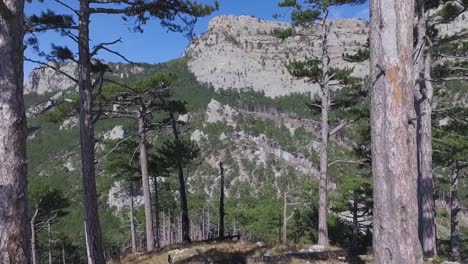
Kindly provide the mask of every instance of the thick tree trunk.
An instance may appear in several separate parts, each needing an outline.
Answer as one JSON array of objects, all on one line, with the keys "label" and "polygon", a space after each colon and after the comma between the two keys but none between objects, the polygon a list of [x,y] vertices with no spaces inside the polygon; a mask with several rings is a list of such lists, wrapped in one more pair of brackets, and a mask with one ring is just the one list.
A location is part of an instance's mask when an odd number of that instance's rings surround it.
[{"label": "thick tree trunk", "polygon": [[179,133],[177,125],[177,120],[175,119],[173,106],[171,106],[170,112],[170,116],[172,123],[172,127],[176,145],[177,163],[179,182],[180,206],[181,214],[182,242],[191,242],[190,233],[190,224],[188,212],[187,196],[186,192],[185,181],[183,170],[182,158],[181,147],[181,142],[179,137]]},{"label": "thick tree trunk", "polygon": [[30,263],[30,229],[27,208],[27,193],[26,138],[27,134],[26,121],[23,98],[23,39],[24,35],[23,22],[24,0],[2,0],[0,4],[0,121],[0,259],[4,264],[23,263]]},{"label": "thick tree trunk", "polygon": [[225,234],[224,229],[224,219],[225,215],[224,208],[224,170],[223,163],[221,162],[219,163],[220,169],[220,178],[221,176],[220,183],[220,199],[219,212],[220,216],[219,223],[219,236],[220,238],[224,238]]},{"label": "thick tree trunk", "polygon": [[84,221],[86,244],[87,249],[88,263],[93,264],[105,264],[103,252],[102,239],[98,213],[97,196],[95,173],[95,148],[94,128],[92,108],[92,89],[90,52],[89,43],[89,24],[90,20],[89,7],[89,0],[82,0],[80,3],[79,43],[79,80],[80,102],[80,138],[82,166],[81,170],[82,176],[83,193]]},{"label": "thick tree trunk", "polygon": [[130,205],[130,210],[129,215],[130,221],[131,235],[131,239],[132,253],[136,253],[137,251],[136,232],[134,214],[134,188],[133,183],[134,182],[130,181],[130,198],[131,196]]},{"label": "thick tree trunk", "polygon": [[320,175],[319,198],[319,222],[318,245],[327,246],[329,245],[327,220],[328,216],[328,151],[329,129],[328,116],[330,108],[330,96],[329,79],[330,81],[329,70],[330,58],[328,52],[328,35],[329,27],[327,19],[327,15],[325,15],[322,22],[322,28],[323,32],[322,39],[322,69],[323,73],[321,87],[321,102],[322,106],[321,113],[321,134],[320,157]]},{"label": "thick tree trunk", "polygon": [[458,219],[458,214],[460,210],[460,203],[458,195],[459,183],[459,171],[458,162],[454,162],[452,175],[451,179],[450,194],[450,205],[451,209],[450,220],[451,225],[450,226],[451,231],[450,235],[451,255],[452,260],[459,261],[461,260],[460,245],[460,235]]},{"label": "thick tree trunk", "polygon": [[155,228],[156,248],[160,248],[161,246],[161,235],[160,226],[161,226],[160,222],[159,201],[159,194],[158,189],[159,191],[157,177],[154,177],[154,181],[153,185],[154,189],[154,208],[155,224]]},{"label": "thick tree trunk", "polygon": [[145,227],[147,251],[153,251],[155,248],[154,244],[155,242],[154,236],[153,221],[152,206],[150,188],[149,174],[148,165],[147,150],[146,141],[146,136],[145,117],[143,113],[146,110],[142,109],[140,113],[138,118],[139,130],[139,141],[140,155],[139,154],[140,161],[140,165],[142,180],[144,201],[145,217]]},{"label": "thick tree trunk", "polygon": [[424,256],[431,258],[436,256],[436,230],[434,206],[434,187],[432,171],[432,109],[433,89],[431,81],[431,65],[432,61],[430,40],[427,36],[427,30],[424,0],[417,0],[416,10],[418,19],[417,29],[418,39],[415,54],[415,106],[417,118],[417,130],[416,134],[417,150],[418,186],[419,237],[422,247]]},{"label": "thick tree trunk", "polygon": [[417,170],[414,99],[413,35],[414,13],[414,0],[371,0],[370,44],[371,122],[373,189],[374,197],[373,220],[373,248],[375,263],[409,263],[413,264],[422,263],[422,251],[418,236]]}]

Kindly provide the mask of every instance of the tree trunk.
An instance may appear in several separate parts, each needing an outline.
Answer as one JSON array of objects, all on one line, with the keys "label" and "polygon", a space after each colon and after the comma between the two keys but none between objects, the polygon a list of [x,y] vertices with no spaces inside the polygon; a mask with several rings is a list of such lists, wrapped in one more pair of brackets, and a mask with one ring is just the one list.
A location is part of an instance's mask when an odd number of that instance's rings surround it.
[{"label": "tree trunk", "polygon": [[419,237],[422,247],[424,256],[431,258],[436,256],[436,226],[434,214],[434,185],[432,171],[432,109],[433,89],[431,81],[431,62],[432,64],[430,39],[427,37],[425,7],[424,0],[417,0],[417,6],[416,10],[418,19],[417,30],[418,38],[414,60],[415,62],[415,106],[417,118],[417,130],[416,134],[417,150],[418,186]]},{"label": "tree trunk", "polygon": [[145,227],[147,251],[152,251],[155,249],[154,244],[155,240],[154,238],[153,219],[151,198],[149,177],[148,162],[147,154],[146,137],[146,131],[145,122],[144,109],[141,109],[139,115],[138,119],[139,129],[139,140],[140,156],[139,154],[140,161],[140,165],[142,180],[144,201],[145,217]]},{"label": "tree trunk", "polygon": [[62,244],[62,264],[66,264],[66,257],[64,244]]},{"label": "tree trunk", "polygon": [[51,229],[50,218],[47,222],[47,228],[48,246],[48,258],[49,264],[52,264],[52,238]]},{"label": "tree trunk", "polygon": [[104,264],[105,262],[103,251],[101,231],[99,222],[95,173],[95,148],[94,128],[92,108],[92,89],[90,52],[89,43],[89,24],[90,20],[89,5],[89,0],[82,0],[80,3],[79,43],[79,80],[80,102],[80,141],[82,166],[81,171],[82,175],[83,195],[84,217],[85,234],[88,260],[89,264]]},{"label": "tree trunk", "polygon": [[170,113],[170,117],[172,122],[172,127],[176,145],[177,163],[178,172],[179,180],[179,186],[180,202],[182,233],[182,242],[191,242],[190,235],[190,223],[188,213],[187,195],[186,193],[185,180],[183,170],[181,146],[177,124],[177,120],[175,119],[173,106],[171,105]]},{"label": "tree trunk", "polygon": [[154,181],[153,185],[154,189],[154,204],[155,226],[156,248],[160,248],[161,246],[161,233],[160,226],[161,226],[160,222],[159,201],[158,184],[157,177],[154,177]]},{"label": "tree trunk", "polygon": [[130,221],[131,235],[131,239],[132,253],[136,253],[137,251],[136,232],[134,214],[134,188],[133,183],[134,182],[130,181],[130,194],[131,198],[130,203],[130,210],[129,215]]},{"label": "tree trunk", "polygon": [[224,170],[223,163],[221,162],[219,163],[220,169],[220,178],[221,176],[220,183],[220,199],[219,212],[220,216],[219,223],[219,236],[220,238],[224,238],[225,234],[224,229],[224,219],[225,215],[224,208]]},{"label": "tree trunk", "polygon": [[283,244],[287,244],[287,194],[288,193],[284,192],[283,203],[283,227],[282,242]]},{"label": "tree trunk", "polygon": [[358,243],[359,239],[359,235],[358,216],[358,210],[359,212],[358,203],[358,195],[355,191],[353,194],[353,202],[352,211],[353,219],[352,217],[353,222],[352,227],[352,240],[351,247],[356,250],[359,246]]},{"label": "tree trunk", "polygon": [[414,99],[413,33],[414,15],[414,0],[371,0],[370,42],[371,124],[372,162],[374,204],[373,213],[373,248],[375,263],[409,263],[413,264],[422,263],[422,251],[418,236],[417,171]]},{"label": "tree trunk", "polygon": [[322,28],[323,32],[322,39],[322,69],[323,73],[321,87],[321,102],[322,106],[321,113],[321,134],[320,157],[320,175],[319,198],[319,223],[318,244],[324,246],[329,246],[327,221],[328,215],[328,151],[329,129],[328,116],[330,107],[329,70],[330,58],[328,52],[328,34],[329,28],[327,19],[327,15],[325,15],[322,22]]},{"label": "tree trunk", "polygon": [[31,231],[31,248],[32,264],[37,264],[36,249],[36,233],[34,219],[31,219],[30,225]]},{"label": "tree trunk", "polygon": [[450,235],[451,255],[452,260],[457,261],[461,261],[460,244],[460,236],[458,218],[458,214],[460,210],[460,203],[458,195],[459,183],[459,171],[458,162],[454,162],[452,175],[451,179],[450,194],[450,205],[451,209],[450,220],[451,225],[450,226],[451,231]]},{"label": "tree trunk", "polygon": [[4,264],[21,263],[30,263],[30,236],[27,200],[27,189],[26,140],[27,134],[23,95],[23,43],[24,31],[23,27],[24,19],[24,0],[2,0],[0,4],[0,104],[0,213],[0,258]]}]

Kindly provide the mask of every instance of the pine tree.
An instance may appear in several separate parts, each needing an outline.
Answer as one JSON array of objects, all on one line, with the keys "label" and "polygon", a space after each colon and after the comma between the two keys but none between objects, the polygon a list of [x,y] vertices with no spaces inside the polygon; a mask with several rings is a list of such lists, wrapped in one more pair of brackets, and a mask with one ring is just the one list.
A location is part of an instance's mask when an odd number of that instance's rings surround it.
[{"label": "pine tree", "polygon": [[[95,161],[94,143],[93,91],[103,80],[104,70],[99,71],[99,78],[93,83],[92,76],[93,68],[92,57],[102,51],[110,52],[128,61],[123,55],[110,49],[109,47],[121,40],[117,40],[107,43],[101,43],[90,49],[90,19],[92,15],[101,14],[112,14],[121,15],[126,19],[136,19],[135,30],[141,31],[150,18],[155,18],[161,21],[161,25],[171,31],[187,33],[190,37],[193,33],[193,28],[198,18],[210,14],[217,8],[217,4],[213,6],[195,3],[189,0],[171,1],[158,0],[150,1],[128,1],[124,0],[108,1],[100,1],[80,0],[77,8],[58,1],[57,2],[71,11],[73,15],[55,15],[55,13],[43,14],[39,17],[33,17],[37,23],[32,23],[31,31],[38,30],[57,30],[77,43],[78,49],[78,59],[74,58],[67,48],[53,49],[52,55],[62,55],[64,53],[57,54],[57,51],[64,51],[67,59],[74,61],[78,64],[78,78],[70,76],[77,81],[80,93],[80,143],[82,150],[82,172],[84,213],[88,259],[89,263],[104,263],[104,257],[102,251],[102,242],[98,214],[94,159]],[[75,24],[72,17],[77,17],[79,23]],[[54,18],[47,20],[48,16]],[[45,67],[48,63],[42,63]],[[148,250],[154,250],[151,246]],[[32,40],[33,44],[38,42]]]},{"label": "pine tree", "polygon": [[[328,42],[328,36],[330,28],[330,21],[328,20],[329,8],[334,6],[343,5],[361,4],[365,2],[361,0],[306,0],[302,1],[294,0],[286,0],[279,3],[280,7],[292,8],[291,17],[294,28],[301,27],[310,31],[319,28],[320,32],[318,37],[321,43],[321,51],[319,58],[307,59],[303,61],[296,61],[289,64],[288,69],[291,75],[297,78],[304,78],[307,82],[318,83],[320,87],[319,95],[321,103],[317,107],[321,109],[321,121],[320,172],[319,233],[318,244],[326,246],[329,245],[327,221],[328,211],[328,150],[329,138],[337,132],[337,129],[330,129],[329,120],[329,112],[332,104],[331,91],[331,82],[333,78],[333,71],[339,72],[342,70],[330,68],[330,60]],[[274,30],[276,36],[283,39],[295,34],[293,29]],[[317,28],[315,24],[320,24]]]},{"label": "pine tree", "polygon": [[[448,37],[440,36],[436,28],[440,25],[452,22],[463,14],[468,8],[468,2],[464,1],[438,0],[426,1],[418,0],[416,7],[418,20],[417,31],[417,41],[415,52],[416,87],[415,94],[415,104],[417,113],[418,129],[417,133],[418,155],[419,229],[423,252],[426,257],[432,257],[436,255],[436,233],[434,199],[434,185],[432,156],[437,156],[432,149],[432,137],[433,111],[437,112],[442,108],[446,108],[448,104],[439,102],[444,99],[439,92],[441,86],[439,81],[462,80],[466,78],[468,71],[462,67],[468,58],[468,49],[460,45],[466,38],[463,33]],[[425,10],[435,10],[431,16]]]},{"label": "pine tree", "polygon": [[371,98],[371,130],[372,154],[373,194],[374,198],[373,221],[373,247],[375,263],[423,263],[422,252],[418,237],[418,221],[416,150],[416,130],[414,104],[413,30],[414,22],[414,1],[387,0],[387,1],[371,0],[370,5],[371,14],[370,29],[370,73],[369,78]]},{"label": "pine tree", "polygon": [[42,181],[31,185],[29,191],[30,197],[31,218],[30,222],[31,234],[31,249],[32,263],[34,264],[38,263],[37,254],[36,238],[39,231],[46,228],[48,235],[48,253],[49,263],[51,263],[52,258],[51,227],[54,223],[58,222],[59,218],[66,216],[68,213],[66,210],[70,205],[69,201],[61,191],[50,186]]},{"label": "pine tree", "polygon": [[27,194],[26,135],[26,120],[23,97],[23,44],[24,30],[23,26],[24,6],[25,0],[0,0],[0,7],[0,99],[0,154],[0,220],[0,259],[4,264],[25,263],[31,263],[29,241],[30,234],[28,221]]}]

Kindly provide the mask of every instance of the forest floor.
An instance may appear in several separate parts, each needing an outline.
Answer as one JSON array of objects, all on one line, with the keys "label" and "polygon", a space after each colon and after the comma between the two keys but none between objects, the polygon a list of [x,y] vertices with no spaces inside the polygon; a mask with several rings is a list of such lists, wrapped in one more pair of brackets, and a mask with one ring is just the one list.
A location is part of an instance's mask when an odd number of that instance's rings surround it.
[{"label": "forest floor", "polygon": [[269,246],[259,242],[256,243],[241,241],[239,242],[221,242],[205,243],[201,242],[188,245],[178,245],[162,249],[158,252],[134,254],[130,255],[119,261],[110,262],[114,264],[131,264],[135,263],[148,264],[165,264],[169,263],[169,255],[173,264],[205,264],[209,263],[216,264],[251,264],[255,263],[260,264],[268,263],[289,264],[335,264],[350,263],[363,264],[372,263],[369,257],[363,256],[355,258],[351,260],[347,258],[347,251],[342,249],[333,247],[325,248],[317,246],[308,245],[300,246]]}]

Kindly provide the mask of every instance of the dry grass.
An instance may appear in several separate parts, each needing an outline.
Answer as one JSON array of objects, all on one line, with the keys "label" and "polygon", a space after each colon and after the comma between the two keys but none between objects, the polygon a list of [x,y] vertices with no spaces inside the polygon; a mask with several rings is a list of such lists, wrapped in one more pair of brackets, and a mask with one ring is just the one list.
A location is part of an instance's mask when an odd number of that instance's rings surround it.
[{"label": "dry grass", "polygon": [[169,255],[171,256],[174,264],[203,264],[207,263],[220,264],[265,264],[269,263],[288,264],[331,264],[354,263],[363,264],[372,263],[372,261],[363,257],[349,262],[343,257],[344,251],[338,248],[328,247],[319,252],[316,252],[317,248],[310,245],[298,246],[288,246],[284,245],[276,246],[265,246],[265,245],[241,241],[241,242],[200,243],[195,243],[188,245],[176,245],[157,252],[136,254],[130,255],[115,264],[131,264],[135,263],[148,264],[167,264]]}]

